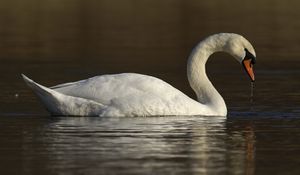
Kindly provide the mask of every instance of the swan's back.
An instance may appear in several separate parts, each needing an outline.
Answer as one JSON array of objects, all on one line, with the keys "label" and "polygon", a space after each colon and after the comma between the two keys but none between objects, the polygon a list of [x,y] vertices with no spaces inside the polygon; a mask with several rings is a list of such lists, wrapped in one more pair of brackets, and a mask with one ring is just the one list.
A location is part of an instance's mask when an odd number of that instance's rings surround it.
[{"label": "swan's back", "polygon": [[[61,93],[72,96],[77,97],[93,100],[100,103],[104,104],[108,104],[114,99],[128,97],[135,98],[150,95],[163,98],[164,97],[170,97],[173,95],[175,96],[182,93],[167,83],[157,78],[150,76],[138,74],[130,73],[122,73],[124,74],[103,75],[94,77],[84,80],[72,83],[63,84],[52,87],[52,89]],[[162,94],[166,94],[163,97]]]},{"label": "swan's back", "polygon": [[63,84],[52,87],[52,89],[66,95],[91,100],[104,105],[108,107],[102,115],[113,115],[122,116],[126,115],[131,116],[162,115],[169,114],[167,115],[193,114],[197,112],[192,110],[193,109],[201,110],[201,105],[167,83],[157,78],[150,76],[132,73],[125,73],[123,74],[105,75],[93,77],[88,79],[72,83]]}]

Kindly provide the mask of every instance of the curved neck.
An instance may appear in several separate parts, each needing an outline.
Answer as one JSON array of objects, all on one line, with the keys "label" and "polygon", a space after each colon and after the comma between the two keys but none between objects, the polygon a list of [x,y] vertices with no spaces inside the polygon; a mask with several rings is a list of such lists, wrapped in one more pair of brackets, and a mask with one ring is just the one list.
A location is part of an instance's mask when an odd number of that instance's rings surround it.
[{"label": "curved neck", "polygon": [[209,37],[204,40],[197,45],[192,52],[188,60],[187,71],[188,78],[190,85],[197,95],[198,101],[208,107],[214,113],[222,115],[226,115],[227,111],[225,103],[221,96],[214,87],[208,78],[206,72],[205,65],[210,55],[216,52],[223,51],[223,47],[225,46],[225,42],[215,37]]}]

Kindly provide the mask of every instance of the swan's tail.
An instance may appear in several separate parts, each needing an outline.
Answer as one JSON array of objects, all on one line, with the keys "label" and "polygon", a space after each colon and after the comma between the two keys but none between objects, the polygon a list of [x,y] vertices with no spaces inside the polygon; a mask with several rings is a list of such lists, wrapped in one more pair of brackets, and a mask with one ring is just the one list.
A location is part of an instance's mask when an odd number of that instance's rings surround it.
[{"label": "swan's tail", "polygon": [[99,115],[101,112],[105,107],[105,106],[101,104],[94,101],[77,97],[75,97],[63,94],[54,90],[41,85],[28,78],[28,77],[22,74],[22,76],[27,85],[29,86],[41,101],[49,112],[53,115],[66,115],[87,116],[92,116]]}]

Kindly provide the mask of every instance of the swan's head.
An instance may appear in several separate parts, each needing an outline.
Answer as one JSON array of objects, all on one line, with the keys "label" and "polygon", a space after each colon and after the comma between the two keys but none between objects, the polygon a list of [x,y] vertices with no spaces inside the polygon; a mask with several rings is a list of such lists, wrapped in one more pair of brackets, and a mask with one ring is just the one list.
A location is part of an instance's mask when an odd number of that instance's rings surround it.
[{"label": "swan's head", "polygon": [[231,34],[227,35],[227,41],[225,45],[224,46],[225,48],[223,49],[232,55],[232,56],[236,58],[236,60],[240,62],[243,66],[249,76],[252,82],[253,81],[255,80],[255,78],[253,70],[253,65],[255,64],[256,60],[256,55],[255,51],[253,47],[248,40],[246,40],[243,36],[236,34]]}]

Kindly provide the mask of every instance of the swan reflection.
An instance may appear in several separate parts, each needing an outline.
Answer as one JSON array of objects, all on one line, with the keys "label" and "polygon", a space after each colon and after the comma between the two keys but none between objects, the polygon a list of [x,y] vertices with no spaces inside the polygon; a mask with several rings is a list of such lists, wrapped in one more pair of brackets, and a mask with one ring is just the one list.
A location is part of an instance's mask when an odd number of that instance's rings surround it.
[{"label": "swan reflection", "polygon": [[[135,173],[151,174],[172,172],[175,174],[191,173],[195,174],[228,173],[242,173],[253,174],[254,170],[255,149],[254,134],[252,130],[247,126],[244,128],[234,128],[232,121],[228,121],[222,117],[201,117],[197,116],[191,117],[182,116],[180,117],[121,118],[51,118],[51,122],[46,123],[42,130],[43,135],[42,140],[38,140],[41,146],[36,149],[37,153],[44,155],[44,159],[47,163],[42,164],[43,168],[50,168],[58,169],[62,171],[76,170],[86,172],[99,171],[99,168],[103,172],[126,173],[130,174]],[[26,162],[26,167],[32,167],[33,168],[39,164],[33,164],[35,157],[33,157]],[[24,137],[24,142],[28,142],[33,137]]]}]

